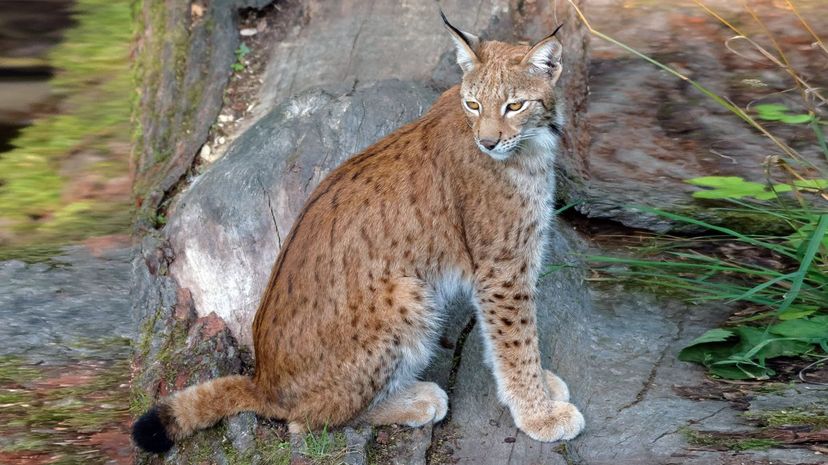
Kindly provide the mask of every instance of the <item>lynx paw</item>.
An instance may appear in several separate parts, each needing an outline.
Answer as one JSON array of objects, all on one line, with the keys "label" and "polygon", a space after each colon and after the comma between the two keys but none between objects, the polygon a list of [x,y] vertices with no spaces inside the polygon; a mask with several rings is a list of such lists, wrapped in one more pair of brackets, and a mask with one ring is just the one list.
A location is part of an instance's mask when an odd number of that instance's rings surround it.
[{"label": "lynx paw", "polygon": [[570,398],[569,390],[565,382],[559,377],[550,371],[548,370],[544,370],[546,385],[548,388],[551,400],[563,402],[568,402]]},{"label": "lynx paw", "polygon": [[446,415],[448,408],[448,396],[438,385],[432,382],[417,382],[390,397],[364,414],[363,419],[374,425],[400,424],[412,427],[419,427],[424,425],[441,421]]},{"label": "lynx paw", "polygon": [[448,407],[448,397],[445,391],[440,388],[437,384],[429,382],[427,383],[421,383],[417,392],[416,398],[413,402],[412,411],[415,412],[411,419],[407,422],[407,426],[416,427],[422,426],[429,423],[436,423],[442,420],[447,413]]},{"label": "lynx paw", "polygon": [[583,430],[585,423],[583,416],[574,405],[567,402],[549,401],[540,409],[519,416],[515,418],[517,426],[525,433],[533,439],[544,442],[552,442],[560,440],[568,440],[574,438]]}]

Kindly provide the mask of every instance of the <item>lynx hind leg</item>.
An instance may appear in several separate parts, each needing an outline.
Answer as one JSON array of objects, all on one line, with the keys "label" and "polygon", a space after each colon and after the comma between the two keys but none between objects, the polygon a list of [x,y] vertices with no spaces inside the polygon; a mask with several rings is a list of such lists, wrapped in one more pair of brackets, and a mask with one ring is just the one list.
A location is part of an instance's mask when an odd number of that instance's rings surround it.
[{"label": "lynx hind leg", "polygon": [[565,382],[559,377],[549,370],[544,369],[545,380],[551,400],[564,402],[568,402],[570,398],[570,392]]},{"label": "lynx hind leg", "polygon": [[396,424],[417,427],[441,421],[446,415],[448,408],[448,395],[438,385],[432,382],[415,382],[415,383],[393,394],[368,410],[361,418],[374,426]]}]

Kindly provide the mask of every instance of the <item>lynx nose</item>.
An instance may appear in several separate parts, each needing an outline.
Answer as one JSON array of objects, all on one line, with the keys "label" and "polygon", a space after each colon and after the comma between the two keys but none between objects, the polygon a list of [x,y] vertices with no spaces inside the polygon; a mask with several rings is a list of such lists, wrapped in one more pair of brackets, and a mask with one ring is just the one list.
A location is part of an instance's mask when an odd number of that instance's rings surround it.
[{"label": "lynx nose", "polygon": [[479,143],[488,150],[492,150],[499,142],[499,140],[484,139],[480,139]]}]

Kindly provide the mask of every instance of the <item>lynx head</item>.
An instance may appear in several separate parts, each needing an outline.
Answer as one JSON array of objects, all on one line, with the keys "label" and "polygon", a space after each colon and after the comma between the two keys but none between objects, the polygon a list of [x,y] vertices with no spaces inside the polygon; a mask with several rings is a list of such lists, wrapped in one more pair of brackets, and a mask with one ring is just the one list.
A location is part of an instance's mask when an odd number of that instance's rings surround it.
[{"label": "lynx head", "polygon": [[477,36],[460,30],[450,24],[441,12],[442,17],[456,48],[457,62],[464,72],[460,89],[461,104],[471,126],[479,149],[496,160],[505,160],[527,141],[539,138],[550,140],[559,133],[562,122],[554,87],[561,73],[561,45],[555,37],[560,26],[550,35],[532,46],[507,44],[495,41],[481,41]]}]

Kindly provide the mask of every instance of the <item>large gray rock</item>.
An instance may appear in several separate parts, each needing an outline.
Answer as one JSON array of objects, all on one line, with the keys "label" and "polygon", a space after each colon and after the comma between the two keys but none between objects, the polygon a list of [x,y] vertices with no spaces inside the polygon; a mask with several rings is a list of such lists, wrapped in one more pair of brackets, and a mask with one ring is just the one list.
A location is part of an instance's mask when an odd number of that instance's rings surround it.
[{"label": "large gray rock", "polygon": [[464,30],[480,35],[484,40],[527,41],[539,40],[550,33],[562,22],[566,24],[558,35],[566,48],[564,55],[566,68],[575,76],[585,70],[584,29],[573,19],[571,9],[566,1],[543,2],[504,0],[448,0],[437,3],[426,0],[401,2],[382,0],[365,1],[359,0],[308,0],[302,3],[303,19],[272,48],[260,92],[264,111],[292,96],[309,89],[343,83],[351,87],[366,82],[396,78],[433,82],[442,90],[460,81],[460,72],[454,60],[454,50],[438,13],[441,8],[453,23]]}]

